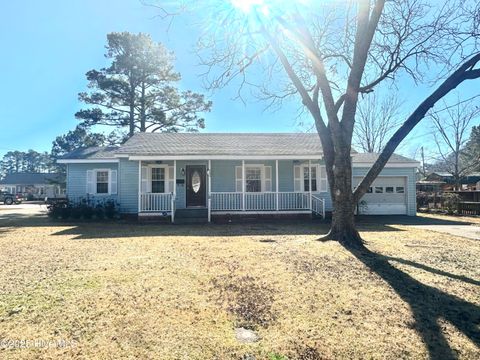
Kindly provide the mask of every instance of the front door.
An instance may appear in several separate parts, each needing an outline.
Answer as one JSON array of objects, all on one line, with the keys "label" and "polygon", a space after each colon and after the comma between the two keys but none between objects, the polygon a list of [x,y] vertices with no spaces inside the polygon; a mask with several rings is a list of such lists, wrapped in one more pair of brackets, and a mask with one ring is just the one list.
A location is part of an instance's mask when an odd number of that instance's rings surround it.
[{"label": "front door", "polygon": [[203,165],[186,165],[186,207],[206,207],[206,167]]}]

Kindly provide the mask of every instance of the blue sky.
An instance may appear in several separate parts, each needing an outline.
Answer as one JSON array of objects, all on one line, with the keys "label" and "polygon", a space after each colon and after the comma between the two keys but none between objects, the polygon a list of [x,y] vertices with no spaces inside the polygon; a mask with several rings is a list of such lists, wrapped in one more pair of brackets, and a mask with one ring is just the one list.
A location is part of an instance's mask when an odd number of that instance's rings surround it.
[{"label": "blue sky", "polygon": [[[181,88],[204,92],[195,56],[192,52],[192,46],[196,37],[193,31],[180,22],[167,33],[161,19],[154,17],[156,10],[144,6],[137,0],[48,0],[42,1],[26,0],[22,1],[4,1],[0,7],[0,43],[2,47],[0,66],[2,73],[0,92],[0,121],[2,129],[0,133],[0,156],[9,150],[26,150],[32,148],[38,151],[50,151],[53,138],[74,128],[78,122],[73,116],[81,107],[76,95],[86,88],[85,74],[88,70],[105,66],[104,49],[107,33],[115,31],[147,32],[156,40],[163,42],[166,47],[174,51],[177,57],[176,67],[182,74]],[[233,99],[237,89],[232,86],[207,95],[213,102],[213,111],[206,115],[206,132],[290,132],[299,130],[296,117],[299,101],[292,101],[278,112],[264,111],[265,104],[249,98],[247,105]],[[427,141],[422,134],[431,131],[429,125],[424,123],[410,136],[411,140],[400,148],[400,152],[411,156],[416,148]],[[405,106],[407,111],[420,101],[428,89],[409,85]],[[475,85],[469,84],[461,89],[464,94],[472,93]]]}]

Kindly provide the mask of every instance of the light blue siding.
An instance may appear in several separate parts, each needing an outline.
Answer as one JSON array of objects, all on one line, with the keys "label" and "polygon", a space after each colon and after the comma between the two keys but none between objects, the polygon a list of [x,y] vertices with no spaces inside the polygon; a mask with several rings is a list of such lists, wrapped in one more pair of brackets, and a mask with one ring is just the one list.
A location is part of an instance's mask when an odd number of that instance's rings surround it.
[{"label": "light blue siding", "polygon": [[125,213],[138,213],[138,200],[139,178],[139,161],[130,161],[125,159],[121,159],[119,165],[118,187],[119,191],[119,200],[121,211]]},{"label": "light blue siding", "polygon": [[[136,213],[138,209],[139,167],[139,162],[121,159],[119,163],[77,164],[69,164],[67,176],[67,195],[73,198],[86,197],[86,178],[87,170],[106,169],[118,170],[117,182],[118,186],[118,195],[102,196],[102,198],[113,198],[120,204],[121,211],[125,213]],[[212,160],[210,172],[211,178],[211,192],[235,192],[235,168],[242,165],[242,161],[232,160]],[[385,168],[378,176],[406,176],[407,215],[416,215],[415,168]],[[177,181],[176,188],[176,209],[186,208],[185,173],[186,165],[205,165],[208,169],[208,161],[185,161],[181,160],[176,162],[176,177]],[[305,162],[289,160],[278,160],[279,192],[294,192],[294,166]],[[276,172],[274,160],[257,161],[245,161],[245,165],[254,164],[260,164],[272,167],[272,191],[276,191]],[[330,192],[324,192],[319,195],[325,199],[326,210],[331,212],[332,206]],[[369,169],[353,167],[353,176],[364,176]],[[173,161],[163,161],[162,163],[173,167]],[[320,163],[312,160],[312,164]],[[143,161],[143,166],[149,163]],[[182,176],[182,168],[184,173]]]},{"label": "light blue siding", "polygon": [[87,170],[104,169],[117,170],[117,195],[89,195],[89,198],[102,199],[111,199],[118,201],[119,186],[118,179],[120,178],[118,168],[118,164],[114,163],[97,163],[93,164],[67,164],[67,180],[66,193],[69,198],[73,199],[86,198],[87,196]]},{"label": "light blue siding", "polygon": [[[384,176],[402,176],[406,177],[407,215],[412,216],[416,216],[416,168],[390,168],[386,167],[380,172],[379,177]],[[365,176],[369,169],[370,168],[361,168],[353,167],[353,176]]]}]

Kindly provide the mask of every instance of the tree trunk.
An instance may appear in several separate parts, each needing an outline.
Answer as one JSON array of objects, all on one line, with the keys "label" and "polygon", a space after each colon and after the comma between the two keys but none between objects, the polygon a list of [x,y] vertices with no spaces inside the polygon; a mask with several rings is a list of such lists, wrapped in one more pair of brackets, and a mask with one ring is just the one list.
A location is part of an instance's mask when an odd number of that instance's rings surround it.
[{"label": "tree trunk", "polygon": [[356,206],[352,191],[352,176],[351,157],[347,146],[348,154],[337,153],[333,170],[335,179],[331,189],[333,208],[331,227],[329,233],[320,240],[331,240],[338,241],[347,248],[364,248],[363,241],[355,227],[355,216],[354,214]]}]

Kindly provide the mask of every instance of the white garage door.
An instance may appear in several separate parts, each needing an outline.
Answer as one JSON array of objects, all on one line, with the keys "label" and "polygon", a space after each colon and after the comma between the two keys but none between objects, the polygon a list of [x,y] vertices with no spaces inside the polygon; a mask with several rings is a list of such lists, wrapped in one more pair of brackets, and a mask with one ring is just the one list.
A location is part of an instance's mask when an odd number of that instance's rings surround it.
[{"label": "white garage door", "polygon": [[[378,215],[392,215],[407,214],[407,198],[406,177],[378,177],[373,183],[366,194],[362,198],[361,204],[359,206],[359,214]],[[358,185],[362,178],[363,177],[354,177],[353,182],[354,186]]]}]

